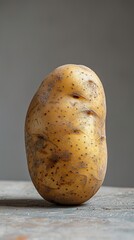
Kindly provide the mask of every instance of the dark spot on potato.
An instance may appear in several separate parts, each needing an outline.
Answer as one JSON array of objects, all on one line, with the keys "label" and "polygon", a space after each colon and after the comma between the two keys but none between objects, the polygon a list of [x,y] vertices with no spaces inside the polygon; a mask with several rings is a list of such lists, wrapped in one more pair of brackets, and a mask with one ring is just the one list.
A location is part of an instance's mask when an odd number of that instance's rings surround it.
[{"label": "dark spot on potato", "polygon": [[59,161],[64,161],[65,162],[70,161],[71,157],[71,153],[70,152],[66,150],[66,151],[61,152],[57,153],[52,153],[52,154],[49,159],[47,166],[47,170],[48,169],[53,166]]},{"label": "dark spot on potato", "polygon": [[53,162],[51,163],[56,164],[57,163],[59,159],[59,155],[58,155],[54,153],[55,154],[52,154],[49,160],[50,160],[50,163]]},{"label": "dark spot on potato", "polygon": [[72,93],[72,95],[71,96],[76,99],[79,99],[80,97],[81,96],[77,93]]},{"label": "dark spot on potato", "polygon": [[56,75],[53,81],[52,79],[51,82],[48,83],[47,87],[48,88],[43,91],[42,90],[42,94],[40,94],[38,98],[39,98],[39,99],[42,104],[46,104],[47,101],[50,95],[51,90],[53,89],[57,81],[61,80],[61,76],[57,75]]},{"label": "dark spot on potato", "polygon": [[78,129],[74,129],[73,132],[76,134],[80,134],[82,132]]},{"label": "dark spot on potato", "polygon": [[47,137],[42,135],[37,135],[37,139],[34,145],[35,152],[36,151],[43,151],[44,153],[44,149],[49,145],[45,142],[47,141]]},{"label": "dark spot on potato", "polygon": [[49,193],[53,190],[55,190],[55,188],[51,188],[51,187],[45,185],[44,187],[44,191],[45,193]]},{"label": "dark spot on potato", "polygon": [[64,161],[70,161],[71,157],[72,154],[67,150],[60,153],[60,158]]},{"label": "dark spot on potato", "polygon": [[101,141],[105,140],[105,138],[106,138],[103,134],[100,138]]},{"label": "dark spot on potato", "polygon": [[96,115],[96,112],[90,109],[89,109],[85,111],[86,114],[91,115]]},{"label": "dark spot on potato", "polygon": [[88,80],[88,82],[90,85],[96,87],[94,86],[98,87],[96,83],[94,81],[90,80]]},{"label": "dark spot on potato", "polygon": [[87,168],[87,164],[83,161],[82,161],[80,162],[79,162],[77,167],[80,168]]},{"label": "dark spot on potato", "polygon": [[88,82],[90,85],[93,97],[96,98],[98,95],[98,87],[96,83],[91,80],[88,81]]},{"label": "dark spot on potato", "polygon": [[[71,106],[75,107],[74,106],[78,103],[76,102],[70,102]],[[74,115],[74,114],[73,113],[73,115]]]},{"label": "dark spot on potato", "polygon": [[35,168],[38,167],[44,163],[44,159],[34,159],[34,163],[33,163]]},{"label": "dark spot on potato", "polygon": [[91,115],[99,117],[95,111],[90,109],[86,110],[85,111],[86,114],[91,116]]}]

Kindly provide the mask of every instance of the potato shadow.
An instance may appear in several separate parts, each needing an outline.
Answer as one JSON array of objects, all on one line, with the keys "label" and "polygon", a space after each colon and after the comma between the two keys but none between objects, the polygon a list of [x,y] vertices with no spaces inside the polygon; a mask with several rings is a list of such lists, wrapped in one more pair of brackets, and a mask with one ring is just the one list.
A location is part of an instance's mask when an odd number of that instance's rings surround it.
[{"label": "potato shadow", "polygon": [[[63,208],[75,208],[79,206],[82,206],[80,205],[62,205],[54,203],[49,202],[43,199],[17,199],[9,198],[7,199],[0,199],[0,207],[7,207],[24,208],[60,208],[58,209]],[[86,205],[84,204],[86,203],[82,204],[82,205]]]},{"label": "potato shadow", "polygon": [[25,208],[47,208],[56,206],[56,204],[50,203],[42,199],[11,199],[13,198],[9,199],[9,198],[7,199],[0,199],[0,206],[14,207]]}]

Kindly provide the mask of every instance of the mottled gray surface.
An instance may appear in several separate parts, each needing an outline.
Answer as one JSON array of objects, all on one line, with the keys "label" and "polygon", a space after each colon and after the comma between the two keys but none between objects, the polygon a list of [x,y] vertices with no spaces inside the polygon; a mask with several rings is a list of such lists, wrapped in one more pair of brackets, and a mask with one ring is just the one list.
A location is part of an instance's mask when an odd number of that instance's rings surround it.
[{"label": "mottled gray surface", "polygon": [[75,240],[73,239],[82,240],[86,240],[90,239],[95,240],[102,240],[106,239],[111,240],[134,240],[134,189],[130,188],[122,188],[102,187],[96,195],[91,200],[80,206],[67,207],[63,206],[58,206],[47,202],[40,197],[34,188],[31,182],[10,182],[0,182],[0,240],[49,240]]}]

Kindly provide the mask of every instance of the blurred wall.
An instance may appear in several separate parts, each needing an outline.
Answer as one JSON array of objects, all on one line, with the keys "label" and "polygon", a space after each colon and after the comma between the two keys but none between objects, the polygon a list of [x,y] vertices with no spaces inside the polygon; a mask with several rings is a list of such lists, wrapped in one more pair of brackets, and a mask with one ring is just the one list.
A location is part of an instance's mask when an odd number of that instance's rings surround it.
[{"label": "blurred wall", "polygon": [[0,179],[19,180],[25,180],[29,179],[24,146],[24,122],[26,113],[30,100],[46,74],[58,66],[67,63],[75,63],[87,65],[94,70],[98,74],[102,81],[106,92],[108,113],[107,116],[107,128],[108,150],[109,155],[108,164],[108,169],[104,184],[114,186],[134,186],[134,105],[134,20],[134,1],[126,0],[69,0],[27,0],[22,1],[18,0],[0,0]]}]

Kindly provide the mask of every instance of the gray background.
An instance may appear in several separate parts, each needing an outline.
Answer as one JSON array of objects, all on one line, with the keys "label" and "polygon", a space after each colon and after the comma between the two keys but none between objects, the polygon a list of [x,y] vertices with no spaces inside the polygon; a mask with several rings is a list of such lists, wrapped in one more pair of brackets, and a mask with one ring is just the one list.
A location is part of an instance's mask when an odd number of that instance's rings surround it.
[{"label": "gray background", "polygon": [[134,186],[134,107],[133,108],[134,97],[134,1],[126,0],[86,0],[35,0],[27,1],[14,0],[10,1],[4,0],[0,2],[0,179],[19,180],[25,180],[29,179],[24,146],[24,122],[26,113],[30,100],[46,74],[58,66],[67,63],[75,63],[87,65],[97,72],[103,83],[106,92],[108,113],[107,116],[107,128],[108,150],[109,154],[107,174],[105,180],[105,185],[118,186]]}]

